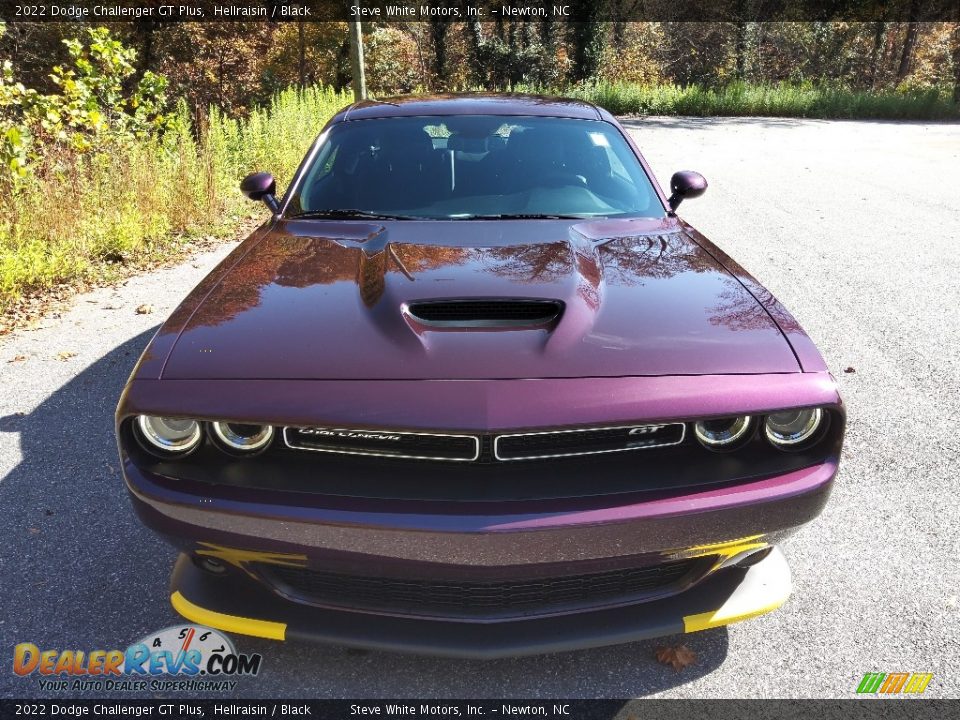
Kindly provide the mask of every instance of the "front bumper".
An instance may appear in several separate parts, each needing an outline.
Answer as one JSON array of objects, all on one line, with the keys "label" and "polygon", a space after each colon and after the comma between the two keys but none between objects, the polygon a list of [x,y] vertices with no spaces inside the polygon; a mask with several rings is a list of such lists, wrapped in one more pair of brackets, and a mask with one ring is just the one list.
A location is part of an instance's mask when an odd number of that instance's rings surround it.
[{"label": "front bumper", "polygon": [[268,505],[246,501],[242,497],[202,496],[170,489],[127,461],[124,470],[135,508],[142,521],[187,553],[212,544],[257,553],[302,555],[319,565],[353,567],[368,561],[392,564],[398,571],[406,567],[459,568],[466,572],[646,556],[651,559],[696,546],[723,543],[747,537],[764,536],[772,545],[817,516],[827,501],[837,469],[836,461],[760,480],[661,499],[627,502],[613,495],[590,508],[547,511],[529,502],[507,514],[470,514],[461,506],[418,505],[420,512],[401,512],[389,506],[370,507]]},{"label": "front bumper", "polygon": [[749,568],[731,567],[717,571],[697,585],[677,595],[637,605],[572,614],[489,624],[480,624],[417,618],[386,617],[357,612],[316,608],[282,599],[261,585],[238,576],[216,578],[198,569],[187,555],[180,555],[171,582],[171,603],[178,612],[192,622],[230,632],[280,640],[302,640],[371,649],[479,659],[547,653],[616,644],[718,627],[773,611],[787,601],[791,588],[790,572],[782,553],[777,549]]},{"label": "front bumper", "polygon": [[[820,513],[828,497],[836,470],[834,462],[745,484],[676,497],[579,511],[527,513],[507,516],[352,512],[339,508],[251,506],[240,499],[207,498],[171,493],[168,486],[154,488],[131,466],[125,468],[135,507],[142,520],[183,550],[172,577],[171,604],[190,621],[228,631],[282,640],[298,639],[375,649],[480,658],[553,652],[620,643],[710,628],[753,617],[779,607],[790,594],[790,573],[777,548],[753,567],[736,566],[749,552],[778,542]],[[593,604],[564,611],[467,618],[428,613],[421,616],[307,602],[268,583],[256,569],[266,563],[368,575],[444,578],[470,582],[521,576],[546,577],[587,573],[613,567],[642,567],[692,556],[714,565],[665,591],[628,604]],[[198,568],[194,561],[212,557],[228,569],[217,577]]]}]

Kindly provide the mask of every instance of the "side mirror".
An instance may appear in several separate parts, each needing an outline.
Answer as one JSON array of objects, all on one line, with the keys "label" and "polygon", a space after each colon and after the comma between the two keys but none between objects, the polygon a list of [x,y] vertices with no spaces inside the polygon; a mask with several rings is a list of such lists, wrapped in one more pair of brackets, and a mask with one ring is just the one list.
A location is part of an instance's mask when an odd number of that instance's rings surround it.
[{"label": "side mirror", "polygon": [[240,188],[241,193],[247,198],[254,201],[263,201],[274,214],[279,213],[279,205],[275,197],[276,187],[276,182],[271,173],[261,172],[251,174],[247,176],[241,181]]},{"label": "side mirror", "polygon": [[668,200],[669,207],[674,212],[684,199],[699,197],[705,192],[708,186],[707,182],[703,176],[699,173],[694,171],[679,171],[674,173],[671,179],[670,185],[672,193]]}]

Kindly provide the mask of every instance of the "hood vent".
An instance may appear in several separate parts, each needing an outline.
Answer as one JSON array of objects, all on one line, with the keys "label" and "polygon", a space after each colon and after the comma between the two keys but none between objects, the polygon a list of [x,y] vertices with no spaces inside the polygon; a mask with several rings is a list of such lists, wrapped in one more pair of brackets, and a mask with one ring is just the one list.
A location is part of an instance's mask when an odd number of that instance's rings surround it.
[{"label": "hood vent", "polygon": [[564,307],[562,302],[550,300],[506,299],[473,299],[469,300],[448,300],[410,303],[406,311],[416,321],[423,325],[438,327],[498,328],[543,326],[552,323],[558,319]]}]

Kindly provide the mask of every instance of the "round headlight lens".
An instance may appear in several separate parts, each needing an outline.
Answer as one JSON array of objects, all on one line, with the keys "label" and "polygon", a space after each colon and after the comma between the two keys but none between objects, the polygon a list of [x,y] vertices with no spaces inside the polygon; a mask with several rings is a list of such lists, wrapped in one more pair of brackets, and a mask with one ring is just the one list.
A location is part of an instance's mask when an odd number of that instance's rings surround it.
[{"label": "round headlight lens", "polygon": [[823,417],[823,412],[821,408],[791,410],[774,413],[768,416],[765,423],[765,433],[767,437],[775,446],[795,446],[810,440],[820,427]]},{"label": "round headlight lens", "polygon": [[751,426],[751,416],[738,416],[729,418],[701,421],[694,424],[695,435],[702,444],[711,449],[728,448],[738,442],[745,439]]},{"label": "round headlight lens", "polygon": [[140,435],[152,448],[167,454],[185,454],[196,448],[200,443],[202,436],[200,424],[196,420],[140,415],[136,421]]},{"label": "round headlight lens", "polygon": [[264,448],[273,440],[274,430],[272,426],[266,425],[220,422],[213,422],[212,427],[214,435],[227,449],[239,452],[254,452]]}]

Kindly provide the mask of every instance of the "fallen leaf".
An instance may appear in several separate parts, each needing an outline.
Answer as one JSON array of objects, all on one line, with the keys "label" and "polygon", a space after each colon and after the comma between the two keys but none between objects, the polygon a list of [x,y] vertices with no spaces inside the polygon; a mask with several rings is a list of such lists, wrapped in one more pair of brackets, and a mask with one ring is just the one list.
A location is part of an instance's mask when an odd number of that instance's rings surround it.
[{"label": "fallen leaf", "polygon": [[848,366],[844,371],[845,373],[850,374],[854,373],[857,371],[852,366]]},{"label": "fallen leaf", "polygon": [[153,307],[149,304],[142,304],[136,308],[136,314],[149,314],[153,312]]},{"label": "fallen leaf", "polygon": [[77,354],[76,352],[68,351],[61,351],[56,355],[57,359],[61,361],[65,361],[76,356]]},{"label": "fallen leaf", "polygon": [[657,661],[665,665],[670,665],[678,672],[695,663],[697,659],[696,653],[683,644],[671,646],[661,646],[657,647],[655,654]]},{"label": "fallen leaf", "polygon": [[6,362],[11,363],[26,361],[28,356],[24,355],[16,355],[11,359]]}]

